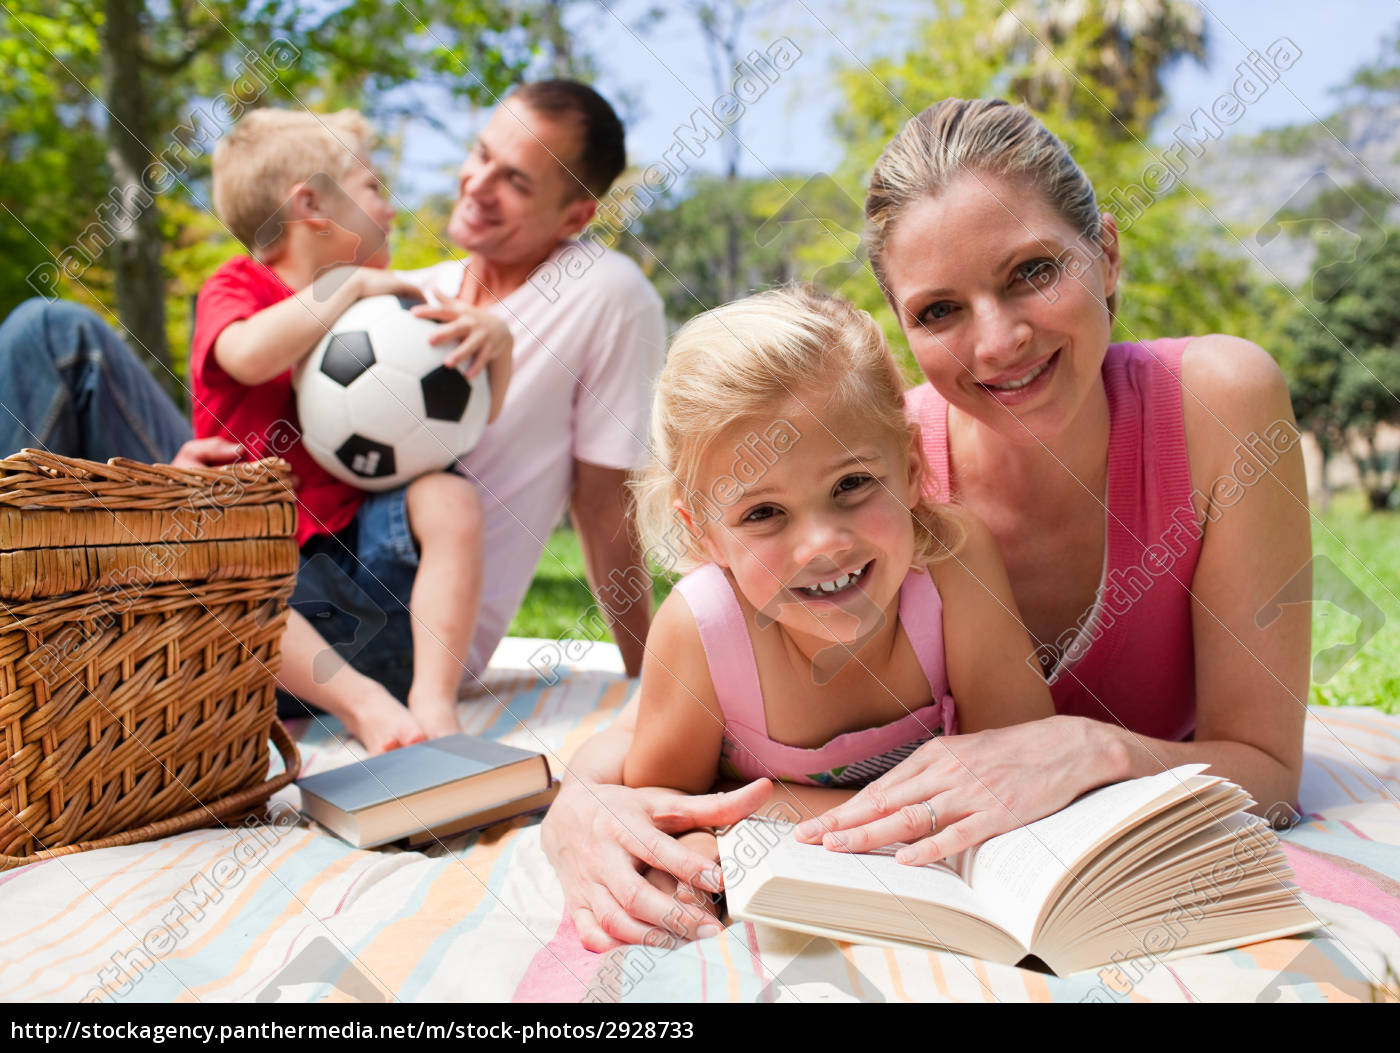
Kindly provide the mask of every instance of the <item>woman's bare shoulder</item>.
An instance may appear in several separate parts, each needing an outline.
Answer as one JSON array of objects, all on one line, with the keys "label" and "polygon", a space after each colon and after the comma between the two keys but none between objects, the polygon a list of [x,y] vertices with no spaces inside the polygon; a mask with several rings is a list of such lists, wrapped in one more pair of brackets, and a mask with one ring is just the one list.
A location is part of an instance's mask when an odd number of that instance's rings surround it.
[{"label": "woman's bare shoulder", "polygon": [[1227,469],[1240,448],[1255,448],[1262,439],[1276,445],[1284,437],[1288,446],[1296,445],[1297,433],[1286,381],[1277,362],[1266,350],[1248,340],[1223,334],[1213,334],[1192,339],[1182,351],[1181,370],[1183,418],[1193,478],[1197,485]]}]

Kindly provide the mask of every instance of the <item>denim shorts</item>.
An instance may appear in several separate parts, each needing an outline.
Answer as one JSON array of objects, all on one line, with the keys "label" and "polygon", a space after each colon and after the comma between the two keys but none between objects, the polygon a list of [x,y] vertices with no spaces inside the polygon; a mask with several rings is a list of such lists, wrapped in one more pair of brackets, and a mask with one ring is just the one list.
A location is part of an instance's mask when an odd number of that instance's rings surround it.
[{"label": "denim shorts", "polygon": [[[318,535],[303,544],[297,582],[290,603],[333,648],[359,672],[377,681],[401,701],[406,701],[413,674],[413,644],[409,601],[419,562],[419,553],[409,527],[404,488],[368,495],[349,525],[334,535]],[[295,717],[319,710],[283,692],[278,692],[278,716]],[[328,677],[336,665],[319,656],[313,662],[313,677]]]}]

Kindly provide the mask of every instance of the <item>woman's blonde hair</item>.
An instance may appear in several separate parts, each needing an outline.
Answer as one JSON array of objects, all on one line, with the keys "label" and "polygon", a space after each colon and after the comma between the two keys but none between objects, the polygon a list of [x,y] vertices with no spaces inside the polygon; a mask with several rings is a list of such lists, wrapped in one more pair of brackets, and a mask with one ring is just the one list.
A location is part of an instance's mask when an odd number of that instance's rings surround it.
[{"label": "woman's blonde hair", "polygon": [[651,422],[652,459],[631,481],[639,531],[652,561],[667,570],[689,570],[707,561],[672,503],[679,498],[687,505],[697,532],[717,509],[735,499],[737,487],[707,495],[697,491],[699,468],[711,444],[727,429],[750,418],[776,415],[788,400],[818,392],[833,405],[852,410],[884,433],[897,438],[904,450],[914,443],[923,465],[920,495],[914,508],[916,565],[922,566],[951,555],[963,537],[952,508],[930,501],[923,491],[929,475],[914,427],[904,413],[903,380],[882,331],[868,313],[810,286],[800,285],[768,291],[708,311],[687,323],[674,337],[655,389]]},{"label": "woman's blonde hair", "polygon": [[[968,173],[1020,181],[1031,185],[1087,243],[1098,245],[1102,236],[1102,220],[1091,183],[1072,158],[1066,146],[1026,109],[1002,100],[968,100],[952,98],[940,101],[909,120],[884,149],[873,170],[865,203],[867,252],[875,274],[890,304],[898,311],[888,285],[885,258],[887,242],[908,208],[921,199],[938,195],[959,176]],[[1116,292],[1107,299],[1110,315],[1116,311]]]},{"label": "woman's blonde hair", "polygon": [[215,212],[238,240],[244,244],[255,258],[266,259],[280,242],[279,228],[274,221],[286,203],[288,194],[295,185],[321,174],[336,182],[344,178],[368,153],[374,141],[370,123],[355,110],[343,110],[330,114],[259,107],[244,115],[215,147],[212,164],[212,184]]}]

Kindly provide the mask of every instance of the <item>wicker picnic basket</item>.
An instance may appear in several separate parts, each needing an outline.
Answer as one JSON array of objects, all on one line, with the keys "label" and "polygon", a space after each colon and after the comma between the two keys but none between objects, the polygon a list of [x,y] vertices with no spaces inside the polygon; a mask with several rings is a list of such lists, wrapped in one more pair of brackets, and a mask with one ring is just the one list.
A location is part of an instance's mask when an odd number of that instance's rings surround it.
[{"label": "wicker picnic basket", "polygon": [[[273,459],[212,469],[185,470],[116,459],[104,464],[27,450],[0,461],[0,871],[62,854],[141,841],[240,818],[294,778],[300,763],[294,742],[276,718],[274,677],[298,561],[288,464]],[[270,779],[270,735],[282,757],[284,770]]]}]

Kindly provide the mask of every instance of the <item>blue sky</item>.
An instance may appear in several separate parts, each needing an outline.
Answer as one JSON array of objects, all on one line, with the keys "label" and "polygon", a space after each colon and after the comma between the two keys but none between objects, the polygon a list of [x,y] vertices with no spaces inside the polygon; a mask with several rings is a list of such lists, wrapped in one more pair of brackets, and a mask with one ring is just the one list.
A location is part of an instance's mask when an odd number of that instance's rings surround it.
[{"label": "blue sky", "polygon": [[[1322,118],[1338,105],[1331,89],[1345,81],[1354,68],[1377,58],[1382,40],[1400,26],[1400,3],[1395,0],[1205,0],[1209,55],[1204,67],[1190,60],[1175,67],[1168,76],[1170,107],[1157,129],[1162,136],[1200,105],[1206,107],[1235,81],[1237,64],[1252,50],[1263,53],[1278,38],[1287,36],[1302,53],[1296,64],[1249,108],[1232,130],[1237,133]],[[740,131],[746,146],[740,168],[746,174],[830,170],[840,157],[830,129],[831,117],[841,102],[831,72],[898,49],[905,41],[900,25],[927,12],[929,5],[908,0],[882,0],[874,16],[843,0],[783,0],[768,5],[745,33],[747,47],[760,49],[781,35],[789,37],[802,51],[802,59],[745,112]],[[607,0],[606,5],[580,5],[585,19],[573,28],[578,39],[600,59],[599,90],[627,110],[630,160],[641,165],[657,160],[698,104],[713,102],[716,92],[699,33],[678,9],[646,33],[632,29],[652,5],[645,0]],[[464,113],[448,122],[449,133],[415,127],[398,174],[399,193],[410,202],[429,192],[451,192],[454,166],[483,115]],[[695,167],[719,170],[721,150],[712,147]]]}]

